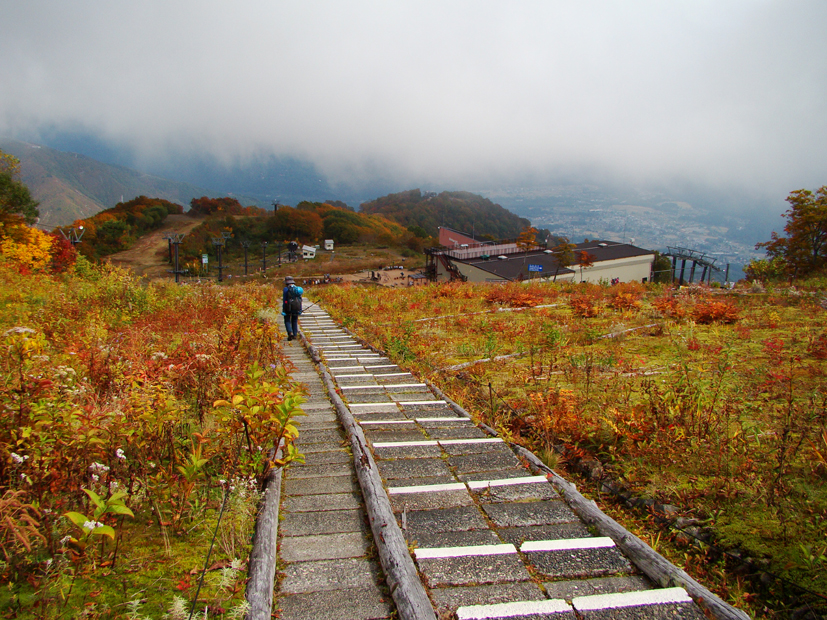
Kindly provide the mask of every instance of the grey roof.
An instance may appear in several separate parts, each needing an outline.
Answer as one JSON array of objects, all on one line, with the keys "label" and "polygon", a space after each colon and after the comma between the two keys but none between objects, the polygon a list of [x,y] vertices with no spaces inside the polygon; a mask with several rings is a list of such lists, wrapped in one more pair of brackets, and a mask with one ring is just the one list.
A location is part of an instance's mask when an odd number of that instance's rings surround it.
[{"label": "grey roof", "polygon": [[593,255],[596,262],[648,255],[654,255],[654,251],[641,248],[629,244],[607,241],[595,240],[574,245],[574,251],[577,252],[584,250]]},{"label": "grey roof", "polygon": [[[554,254],[547,254],[543,249],[507,255],[507,259],[498,259],[495,255],[487,260],[480,258],[464,260],[450,258],[454,262],[467,264],[488,272],[497,277],[509,280],[523,280],[535,277],[553,277],[558,268],[558,264]],[[575,245],[574,252],[585,251],[594,256],[594,263],[605,261],[653,254],[654,252],[626,244],[596,240]],[[558,276],[575,273],[575,270],[559,266]],[[543,268],[539,273],[529,270],[529,265],[539,265]]]},{"label": "grey roof", "polygon": [[[451,259],[450,260],[474,266],[495,276],[509,280],[529,279],[533,277],[553,277],[557,269],[558,276],[574,272],[570,269],[559,266],[557,261],[553,254],[547,254],[541,250],[507,255],[507,259],[498,259],[495,255],[487,260],[476,258],[467,260]],[[529,270],[529,265],[539,265],[543,268],[539,273]]]}]

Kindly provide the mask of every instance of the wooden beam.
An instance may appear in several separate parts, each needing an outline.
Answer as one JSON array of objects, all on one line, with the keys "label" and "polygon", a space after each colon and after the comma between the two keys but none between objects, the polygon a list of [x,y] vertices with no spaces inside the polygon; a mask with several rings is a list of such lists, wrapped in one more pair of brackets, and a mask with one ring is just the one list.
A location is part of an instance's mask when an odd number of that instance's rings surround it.
[{"label": "wooden beam", "polygon": [[270,620],[272,616],[274,582],[276,569],[277,541],[282,472],[284,468],[279,467],[270,469],[265,478],[263,488],[264,494],[260,502],[259,513],[256,523],[252,549],[248,564],[248,577],[245,598],[250,607],[246,620]]}]

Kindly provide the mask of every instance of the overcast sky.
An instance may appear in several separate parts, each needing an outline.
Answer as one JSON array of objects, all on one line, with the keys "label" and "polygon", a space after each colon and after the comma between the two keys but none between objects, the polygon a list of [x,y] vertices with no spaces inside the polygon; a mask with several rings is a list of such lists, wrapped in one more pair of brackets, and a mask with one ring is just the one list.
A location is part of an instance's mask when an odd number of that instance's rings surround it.
[{"label": "overcast sky", "polygon": [[670,0],[410,1],[144,0],[128,3],[109,0],[0,0],[0,134],[14,136],[49,129],[88,131],[138,152],[146,161],[205,151],[230,161],[272,153],[310,159],[335,179],[378,172],[401,180],[431,178],[444,182],[490,178],[494,183],[531,176],[540,183],[564,171],[589,170],[593,175],[643,181],[672,178],[787,194],[791,189],[827,185],[827,36],[827,3],[823,0]]}]

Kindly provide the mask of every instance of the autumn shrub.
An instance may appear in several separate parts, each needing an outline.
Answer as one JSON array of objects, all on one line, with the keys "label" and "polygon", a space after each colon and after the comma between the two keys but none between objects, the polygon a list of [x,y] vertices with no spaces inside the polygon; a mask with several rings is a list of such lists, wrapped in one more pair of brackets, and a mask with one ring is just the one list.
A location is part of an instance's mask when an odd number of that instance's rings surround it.
[{"label": "autumn shrub", "polygon": [[545,391],[529,393],[528,397],[535,411],[533,421],[535,427],[544,446],[548,448],[555,443],[559,443],[563,441],[578,443],[587,440],[596,432],[597,427],[582,417],[582,406],[574,392],[569,389],[552,388]]},{"label": "autumn shrub", "polygon": [[592,318],[598,316],[600,312],[600,309],[592,295],[572,295],[569,300],[569,304],[574,314],[581,318]]},{"label": "autumn shrub", "polygon": [[613,291],[609,298],[608,305],[609,305],[616,310],[624,311],[635,310],[639,309],[641,304],[640,300],[641,296],[633,292],[625,291]]},{"label": "autumn shrub", "polygon": [[[290,365],[282,356],[276,327],[265,310],[280,302],[278,294],[265,287],[181,287],[170,284],[144,285],[119,268],[82,261],[80,270],[71,270],[58,279],[41,273],[22,277],[14,267],[0,264],[0,352],[0,505],[0,535],[7,558],[0,566],[0,580],[51,594],[39,602],[46,617],[54,611],[54,601],[73,600],[64,612],[71,617],[91,589],[102,588],[101,602],[122,606],[133,578],[125,576],[112,587],[98,580],[97,569],[140,556],[134,545],[150,547],[156,555],[174,555],[179,540],[200,554],[206,525],[214,517],[221,494],[230,490],[219,481],[259,476],[273,444],[285,439],[284,461],[301,458],[291,441],[298,432],[292,418],[299,414],[301,391],[286,375]],[[225,540],[227,547],[240,553],[249,540],[243,536]],[[250,511],[239,519],[249,528]],[[62,568],[43,573],[43,564]]]},{"label": "autumn shrub", "polygon": [[509,307],[533,307],[538,305],[544,300],[533,291],[528,289],[523,285],[513,283],[492,287],[485,296],[485,300],[490,304],[499,304]]},{"label": "autumn shrub", "polygon": [[652,300],[652,307],[663,316],[678,319],[685,317],[686,313],[678,298],[670,294],[667,294]]},{"label": "autumn shrub", "polygon": [[452,283],[439,284],[435,285],[434,296],[439,297],[458,299],[469,299],[477,297],[477,291],[475,291],[474,287],[460,282],[450,282]]},{"label": "autumn shrub", "polygon": [[713,300],[715,299],[701,299],[692,307],[692,317],[698,324],[707,324],[716,323],[729,324],[737,322],[740,318],[740,314],[738,309],[732,302]]}]

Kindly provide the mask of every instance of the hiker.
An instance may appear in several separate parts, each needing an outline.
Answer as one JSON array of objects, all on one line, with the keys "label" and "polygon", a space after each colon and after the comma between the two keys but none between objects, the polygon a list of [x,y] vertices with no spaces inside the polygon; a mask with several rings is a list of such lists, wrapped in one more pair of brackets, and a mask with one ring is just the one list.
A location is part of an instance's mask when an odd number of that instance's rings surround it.
[{"label": "hiker", "polygon": [[285,279],[285,286],[283,290],[283,307],[282,314],[284,317],[285,328],[288,336],[287,340],[290,341],[298,337],[298,318],[302,311],[302,299],[303,289],[295,285],[294,277],[288,276]]}]

